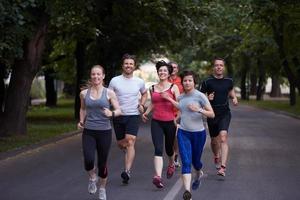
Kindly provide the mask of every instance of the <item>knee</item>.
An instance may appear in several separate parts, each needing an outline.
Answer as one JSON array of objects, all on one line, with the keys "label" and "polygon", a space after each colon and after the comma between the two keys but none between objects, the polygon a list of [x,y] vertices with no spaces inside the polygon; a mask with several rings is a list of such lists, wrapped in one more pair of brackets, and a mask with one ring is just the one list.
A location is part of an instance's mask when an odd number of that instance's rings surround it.
[{"label": "knee", "polygon": [[220,137],[220,142],[223,143],[227,143],[227,132],[221,132]]},{"label": "knee", "polygon": [[134,136],[126,136],[127,145],[130,146],[134,146],[136,139],[136,137]]}]

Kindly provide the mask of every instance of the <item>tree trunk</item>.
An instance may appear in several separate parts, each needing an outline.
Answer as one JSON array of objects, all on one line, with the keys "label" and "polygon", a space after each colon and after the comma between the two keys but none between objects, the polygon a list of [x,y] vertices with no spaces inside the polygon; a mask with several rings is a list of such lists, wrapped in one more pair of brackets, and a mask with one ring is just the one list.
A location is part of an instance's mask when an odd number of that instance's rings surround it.
[{"label": "tree trunk", "polygon": [[290,105],[292,106],[296,105],[296,92],[295,89],[296,91],[295,85],[296,84],[290,84]]},{"label": "tree trunk", "polygon": [[76,50],[75,49],[76,65],[76,72],[77,70],[76,77],[76,87],[75,98],[75,102],[74,106],[75,112],[74,111],[75,116],[74,116],[78,121],[79,117],[80,105],[80,100],[79,96],[81,89],[80,91],[80,87],[84,84],[83,79],[85,71],[85,55],[86,47],[87,43],[84,41],[77,41]]},{"label": "tree trunk", "polygon": [[250,76],[250,95],[256,95],[257,91],[257,75],[253,73],[251,73]]},{"label": "tree trunk", "polygon": [[300,96],[300,63],[299,59],[295,56],[296,57],[293,57],[292,61],[296,69],[296,75],[297,73],[296,78],[297,86],[296,86],[298,90]]},{"label": "tree trunk", "polygon": [[55,107],[57,104],[57,93],[55,85],[55,72],[51,67],[50,69],[46,69],[44,72],[45,77],[45,81],[46,97],[46,106],[49,107]]},{"label": "tree trunk", "polygon": [[38,19],[40,20],[38,25],[36,31],[30,40],[24,41],[23,51],[24,50],[23,58],[19,60],[16,60],[12,70],[12,73],[9,86],[7,92],[5,103],[4,113],[1,117],[0,132],[0,136],[4,136],[22,134],[27,134],[26,119],[26,114],[28,107],[28,102],[31,86],[33,79],[40,68],[40,61],[41,61],[44,44],[44,41],[46,36],[49,18],[46,14],[42,12]]},{"label": "tree trunk", "polygon": [[272,84],[271,88],[270,97],[280,97],[281,95],[281,91],[279,77],[274,75],[272,77]]},{"label": "tree trunk", "polygon": [[243,55],[243,60],[241,72],[241,99],[245,100],[249,100],[249,96],[248,89],[246,85],[247,81],[247,74],[250,68],[249,64],[249,60],[247,55]]},{"label": "tree trunk", "polygon": [[[274,39],[276,42],[278,46],[279,55],[281,60],[282,60],[282,65],[285,72],[289,81],[289,84],[298,88],[300,88],[300,81],[298,81],[299,83],[296,82],[297,78],[296,77],[292,71],[289,65],[285,51],[283,43],[284,41],[284,33],[283,35],[284,23],[285,19],[281,16],[279,17],[278,18],[277,23],[272,23],[272,27],[273,31]],[[296,102],[296,98],[295,95],[290,95],[290,100],[290,104],[292,102]],[[295,98],[293,99],[291,99],[291,98]]]},{"label": "tree trunk", "polygon": [[257,63],[259,71],[259,77],[257,91],[256,96],[256,100],[258,101],[263,100],[263,96],[265,89],[264,85],[265,81],[265,71],[263,66],[262,65],[260,58],[258,58]]},{"label": "tree trunk", "polygon": [[1,64],[0,62],[0,117],[2,113],[3,113],[5,93],[5,81],[4,83],[5,75],[5,68],[4,64]]}]

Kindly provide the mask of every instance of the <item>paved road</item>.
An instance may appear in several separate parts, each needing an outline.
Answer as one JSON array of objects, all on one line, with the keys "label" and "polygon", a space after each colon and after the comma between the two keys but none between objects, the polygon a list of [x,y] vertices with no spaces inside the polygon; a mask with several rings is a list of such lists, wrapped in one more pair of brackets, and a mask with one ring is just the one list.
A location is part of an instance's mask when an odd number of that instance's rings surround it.
[{"label": "paved road", "polygon": [[[226,179],[221,179],[215,175],[212,160],[212,154],[209,147],[209,136],[206,144],[203,159],[205,165],[204,169],[207,176],[199,190],[193,192],[193,199],[222,200],[300,200],[300,150],[299,146],[300,136],[300,120],[288,117],[283,115],[246,106],[240,106],[233,109],[233,116],[230,134],[230,157]],[[87,178],[83,168],[81,149],[80,134],[72,137],[31,150],[5,160],[0,160],[0,200],[15,200],[19,199],[26,200],[88,200],[97,199],[97,195],[88,195],[87,190]],[[137,145],[137,155],[132,174],[133,178],[128,186],[121,185],[120,174],[123,163],[123,155],[113,143],[109,160],[109,182],[107,188],[108,200],[126,200],[130,199],[147,200],[177,200],[182,199],[182,191],[179,170],[171,180],[165,180],[166,189],[160,190],[155,189],[151,182],[153,171],[152,159],[153,151],[149,130],[149,123],[141,127]]]}]

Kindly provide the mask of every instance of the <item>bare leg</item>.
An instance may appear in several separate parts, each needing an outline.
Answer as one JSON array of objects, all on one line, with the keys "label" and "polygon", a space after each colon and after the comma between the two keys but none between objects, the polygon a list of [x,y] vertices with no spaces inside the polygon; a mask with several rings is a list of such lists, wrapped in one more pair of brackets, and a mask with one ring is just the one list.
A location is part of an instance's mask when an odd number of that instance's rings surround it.
[{"label": "bare leg", "polygon": [[162,176],[163,162],[163,158],[160,156],[154,156],[154,163],[155,175],[160,177]]},{"label": "bare leg", "polygon": [[106,186],[107,181],[107,177],[105,178],[100,178],[99,183],[99,187],[101,188],[105,188]]},{"label": "bare leg", "polygon": [[182,177],[183,185],[185,189],[185,190],[190,191],[191,185],[191,174],[183,174]]},{"label": "bare leg", "polygon": [[221,148],[219,140],[220,135],[216,137],[211,137],[211,148],[214,155],[214,157],[219,158],[220,156],[220,152]]},{"label": "bare leg", "polygon": [[127,140],[128,144],[125,155],[125,170],[128,171],[131,169],[135,156],[135,146],[136,136],[132,135],[126,134],[125,139]]},{"label": "bare leg", "polygon": [[89,177],[91,180],[95,180],[97,177],[96,171],[96,167],[93,167],[95,168],[89,171],[88,172]]},{"label": "bare leg", "polygon": [[227,131],[221,131],[219,137],[220,137],[221,149],[221,165],[226,166],[227,161],[228,157],[229,148],[228,145],[228,138],[227,140],[228,136]]}]

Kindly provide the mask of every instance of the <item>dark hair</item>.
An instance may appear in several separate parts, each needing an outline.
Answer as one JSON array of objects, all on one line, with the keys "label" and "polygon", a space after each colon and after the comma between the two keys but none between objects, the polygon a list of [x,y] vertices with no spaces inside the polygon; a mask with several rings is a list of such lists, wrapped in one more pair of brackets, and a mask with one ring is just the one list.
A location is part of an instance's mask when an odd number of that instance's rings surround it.
[{"label": "dark hair", "polygon": [[215,57],[212,61],[212,65],[213,67],[216,60],[220,60],[223,61],[223,62],[225,66],[225,60],[223,58],[219,57]]},{"label": "dark hair", "polygon": [[136,56],[135,55],[131,55],[127,53],[123,55],[122,58],[122,63],[123,63],[125,59],[130,59],[134,60],[134,64],[136,64]]},{"label": "dark hair", "polygon": [[166,66],[170,75],[171,75],[173,71],[173,67],[169,64],[164,61],[165,60],[161,60],[157,62],[156,65],[156,66],[157,73],[162,66]]},{"label": "dark hair", "polygon": [[188,76],[192,76],[193,78],[194,83],[196,86],[197,82],[196,75],[193,71],[189,70],[186,70],[182,72],[180,76],[181,78],[181,82],[183,85],[183,81],[184,77]]}]

